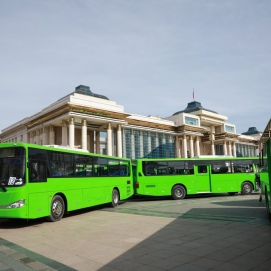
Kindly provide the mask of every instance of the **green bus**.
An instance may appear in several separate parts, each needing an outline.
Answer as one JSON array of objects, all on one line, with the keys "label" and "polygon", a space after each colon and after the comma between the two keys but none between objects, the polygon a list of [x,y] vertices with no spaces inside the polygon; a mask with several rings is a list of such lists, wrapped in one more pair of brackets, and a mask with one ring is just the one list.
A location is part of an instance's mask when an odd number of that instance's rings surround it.
[{"label": "green bus", "polygon": [[134,186],[135,194],[139,195],[160,196],[171,196],[175,199],[183,199],[187,195],[192,195],[202,193],[226,193],[233,195],[239,192],[245,195],[251,194],[253,190],[257,191],[259,189],[258,174],[259,157],[242,157],[238,158],[232,157],[213,157],[211,158],[191,158],[141,159],[135,160],[134,172]]},{"label": "green bus", "polygon": [[0,143],[0,218],[11,218],[34,219],[46,216],[49,221],[59,221],[63,216],[67,212],[83,208],[109,203],[114,207],[118,205],[119,201],[131,197],[134,193],[133,186],[132,165],[129,159],[93,154],[86,151],[58,147],[56,146],[40,146],[35,144],[19,143]]},{"label": "green bus", "polygon": [[[266,212],[269,219],[271,222],[271,138],[269,137],[265,143],[260,155],[260,167],[259,171],[260,183],[261,193],[260,197],[260,201],[263,202],[266,207]],[[267,159],[262,159],[266,156]]]}]

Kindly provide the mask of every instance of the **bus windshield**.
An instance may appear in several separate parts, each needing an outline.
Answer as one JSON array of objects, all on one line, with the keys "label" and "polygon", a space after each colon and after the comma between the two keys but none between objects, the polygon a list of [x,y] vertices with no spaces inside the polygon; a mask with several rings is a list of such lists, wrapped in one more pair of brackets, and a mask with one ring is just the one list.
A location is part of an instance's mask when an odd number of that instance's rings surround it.
[{"label": "bus windshield", "polygon": [[2,187],[5,186],[20,186],[25,184],[25,149],[21,147],[17,147],[13,148],[4,148],[0,149],[0,182]]}]

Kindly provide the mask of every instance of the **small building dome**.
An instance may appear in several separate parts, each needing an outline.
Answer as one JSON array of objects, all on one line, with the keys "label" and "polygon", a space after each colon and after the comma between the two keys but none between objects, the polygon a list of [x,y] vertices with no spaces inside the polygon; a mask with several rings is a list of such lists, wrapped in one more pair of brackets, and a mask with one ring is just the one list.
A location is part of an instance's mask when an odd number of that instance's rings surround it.
[{"label": "small building dome", "polygon": [[245,135],[250,135],[262,133],[263,132],[258,131],[256,127],[249,127],[248,131],[240,134]]},{"label": "small building dome", "polygon": [[191,101],[193,102],[188,103],[187,108],[181,111],[179,111],[173,114],[174,115],[176,115],[182,113],[189,113],[194,112],[199,110],[203,110],[218,114],[217,112],[207,109],[203,108],[200,102],[195,101]]},{"label": "small building dome", "polygon": [[98,94],[96,94],[91,91],[89,86],[81,85],[80,85],[76,87],[74,92],[71,93],[65,96],[60,99],[58,100],[60,100],[74,94],[75,93],[81,94],[83,95],[92,96],[97,98],[106,99],[104,100],[109,100],[106,96]]},{"label": "small building dome", "polygon": [[80,85],[75,88],[75,92],[73,93],[77,93],[85,95],[92,96],[98,98],[109,100],[106,96],[98,94],[96,94],[91,91],[89,86],[81,85]]}]

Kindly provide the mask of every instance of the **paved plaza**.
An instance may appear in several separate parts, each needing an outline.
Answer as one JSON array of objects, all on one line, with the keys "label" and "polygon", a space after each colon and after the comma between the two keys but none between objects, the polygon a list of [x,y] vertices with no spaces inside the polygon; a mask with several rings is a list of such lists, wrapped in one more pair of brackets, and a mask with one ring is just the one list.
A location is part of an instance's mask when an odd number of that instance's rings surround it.
[{"label": "paved plaza", "polygon": [[65,271],[80,270],[85,271],[98,270],[102,271],[133,270],[139,271],[186,270],[204,271],[209,270],[223,270],[238,271],[253,270],[258,271],[271,270],[271,224],[266,217],[265,209],[259,201],[259,193],[248,196],[236,195],[231,197],[226,194],[218,195],[190,197],[180,201],[176,201],[169,198],[133,198],[121,203],[117,208],[110,208],[106,206],[73,212],[65,216],[60,222],[51,223],[41,219],[28,222],[24,221],[0,219],[0,271],[58,270]]}]

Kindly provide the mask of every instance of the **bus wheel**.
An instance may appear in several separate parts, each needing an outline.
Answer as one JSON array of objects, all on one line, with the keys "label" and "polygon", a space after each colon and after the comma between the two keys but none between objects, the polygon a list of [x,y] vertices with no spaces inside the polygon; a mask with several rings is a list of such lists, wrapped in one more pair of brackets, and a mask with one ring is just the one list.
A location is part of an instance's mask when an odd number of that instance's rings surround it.
[{"label": "bus wheel", "polygon": [[177,185],[173,187],[172,190],[172,195],[173,199],[177,200],[182,199],[186,196],[186,191],[184,187],[180,185]]},{"label": "bus wheel", "polygon": [[250,185],[252,184],[248,182],[244,182],[242,185],[242,188],[241,193],[244,195],[248,195],[252,193],[253,189],[252,185]]},{"label": "bus wheel", "polygon": [[266,211],[268,219],[271,221],[271,215],[270,210],[269,201],[267,193],[265,193],[266,203]]},{"label": "bus wheel", "polygon": [[114,207],[118,206],[119,200],[119,193],[117,189],[113,189],[112,194],[112,204],[111,202],[112,206],[113,207]]},{"label": "bus wheel", "polygon": [[238,192],[228,192],[228,194],[232,196],[236,194]]},{"label": "bus wheel", "polygon": [[53,197],[51,204],[50,216],[47,217],[47,220],[51,222],[55,222],[61,220],[62,216],[63,217],[65,209],[65,205],[64,201],[62,197],[58,195],[57,195]]}]

